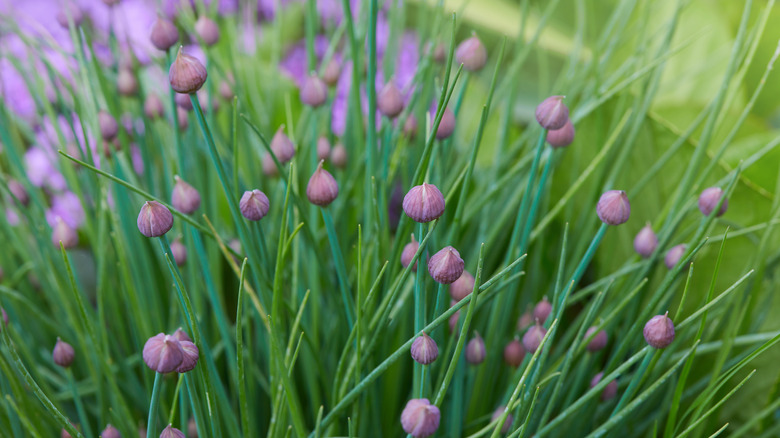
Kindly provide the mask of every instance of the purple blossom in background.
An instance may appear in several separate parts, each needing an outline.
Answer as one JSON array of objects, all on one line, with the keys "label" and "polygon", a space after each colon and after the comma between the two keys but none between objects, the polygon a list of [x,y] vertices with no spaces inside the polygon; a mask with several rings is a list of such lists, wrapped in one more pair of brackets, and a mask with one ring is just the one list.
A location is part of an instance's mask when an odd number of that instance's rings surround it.
[{"label": "purple blossom in background", "polygon": [[57,219],[60,219],[70,227],[74,229],[78,228],[84,223],[85,217],[85,213],[78,196],[71,192],[67,191],[59,195],[53,196],[51,201],[52,205],[46,212],[46,219],[50,226],[54,227],[57,223]]},{"label": "purple blossom in background", "polygon": [[34,186],[41,187],[47,187],[56,191],[64,190],[67,186],[66,181],[55,165],[56,159],[52,154],[39,147],[34,146],[27,150],[24,158],[27,177]]},{"label": "purple blossom in background", "polygon": [[[281,62],[282,71],[295,81],[296,85],[300,87],[308,75],[308,64],[306,44],[305,39],[290,48],[287,52],[287,54]],[[314,43],[314,49],[317,60],[321,60],[327,50],[329,43],[328,39],[323,35],[316,35]]]},{"label": "purple blossom in background", "polygon": [[11,63],[8,59],[4,58],[0,60],[0,91],[3,100],[13,112],[27,122],[31,123],[35,120],[36,105],[34,100],[27,87],[22,76]]},{"label": "purple blossom in background", "polygon": [[81,0],[81,6],[86,14],[90,16],[95,27],[103,33],[102,40],[107,41],[110,27],[119,42],[120,48],[124,51],[131,50],[142,64],[148,63],[152,56],[162,56],[163,54],[152,45],[149,36],[150,30],[156,19],[156,0],[124,0],[112,7],[114,12],[110,14],[109,7],[102,2],[91,0]]},{"label": "purple blossom in background", "polygon": [[277,12],[276,7],[277,1],[283,9],[291,4],[298,2],[301,2],[301,0],[258,0],[257,5],[259,18],[270,21],[273,20]]},{"label": "purple blossom in background", "polygon": [[145,168],[143,159],[140,150],[137,145],[133,144],[131,147],[131,160],[135,171],[139,176],[143,175]]},{"label": "purple blossom in background", "polygon": [[7,207],[5,212],[6,214],[6,219],[9,225],[13,226],[17,226],[21,221],[19,216],[16,210],[15,209],[11,207]]},{"label": "purple blossom in background", "polygon": [[[162,7],[164,14],[171,18],[175,17],[183,9],[195,10],[196,6],[195,0],[163,0]],[[239,0],[217,0],[217,12],[221,15],[223,15],[235,13],[238,9]],[[203,4],[208,8],[212,5],[212,0],[203,0]],[[156,8],[156,2],[152,2],[152,8]]]}]

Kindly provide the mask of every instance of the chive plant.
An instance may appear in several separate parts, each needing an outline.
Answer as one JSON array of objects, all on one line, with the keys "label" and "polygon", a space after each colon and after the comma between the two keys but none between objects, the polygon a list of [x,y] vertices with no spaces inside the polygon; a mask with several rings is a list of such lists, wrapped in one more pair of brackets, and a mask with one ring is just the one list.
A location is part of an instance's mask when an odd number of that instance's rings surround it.
[{"label": "chive plant", "polygon": [[449,2],[283,0],[274,2],[107,0],[96,2],[42,0],[0,7],[0,144],[3,251],[0,255],[0,389],[0,436],[145,437],[508,436],[777,436],[780,382],[772,364],[780,339],[773,307],[780,183],[775,166],[780,138],[761,118],[777,110],[771,72],[780,50],[766,50],[772,3],[729,5],[728,37],[706,63],[696,57],[711,31],[688,11],[713,13],[697,2],[619,0],[606,4],[488,0],[453,11]]}]

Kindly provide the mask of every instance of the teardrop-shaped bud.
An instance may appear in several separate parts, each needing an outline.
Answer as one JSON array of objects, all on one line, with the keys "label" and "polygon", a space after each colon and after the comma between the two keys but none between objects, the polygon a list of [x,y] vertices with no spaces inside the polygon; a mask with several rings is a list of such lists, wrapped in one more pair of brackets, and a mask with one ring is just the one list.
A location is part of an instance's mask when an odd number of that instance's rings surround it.
[{"label": "teardrop-shaped bud", "polygon": [[549,316],[552,310],[552,305],[545,295],[542,300],[535,305],[533,312],[533,318],[540,323],[544,323]]},{"label": "teardrop-shaped bud", "polygon": [[155,94],[149,94],[146,98],[144,105],[144,112],[147,118],[154,119],[162,117],[164,113],[164,107],[161,99]]},{"label": "teardrop-shaped bud", "polygon": [[189,438],[198,438],[198,431],[197,424],[193,417],[189,419],[187,427],[188,433]]},{"label": "teardrop-shaped bud", "polygon": [[475,283],[475,279],[468,271],[464,270],[461,275],[457,280],[450,284],[449,289],[450,294],[453,300],[459,301],[471,294],[474,288]]},{"label": "teardrop-shaped bud", "polygon": [[181,365],[183,358],[183,353],[181,349],[180,343],[170,336],[160,333],[148,339],[144,346],[142,355],[144,361],[149,368],[159,373],[167,373],[175,371]]},{"label": "teardrop-shaped bud", "polygon": [[323,163],[321,160],[318,167],[313,174],[310,179],[307,186],[306,193],[308,200],[312,203],[321,207],[325,207],[335,200],[339,192],[338,184],[335,179],[328,171],[323,168]]},{"label": "teardrop-shaped bud", "polygon": [[203,85],[207,79],[208,75],[206,68],[197,58],[186,54],[180,48],[176,57],[169,70],[169,82],[174,91],[183,94],[192,94],[198,91]]},{"label": "teardrop-shaped bud", "polygon": [[177,120],[179,130],[183,132],[186,131],[189,125],[189,116],[187,111],[179,107],[176,108]]},{"label": "teardrop-shaped bud", "polygon": [[610,190],[602,194],[597,205],[597,213],[600,220],[606,224],[611,225],[619,225],[626,222],[630,216],[630,204],[625,191],[619,190]]},{"label": "teardrop-shaped bud", "polygon": [[519,367],[521,365],[526,353],[524,348],[519,340],[520,339],[515,338],[506,345],[504,349],[504,359],[507,364],[515,368]]},{"label": "teardrop-shaped bud", "polygon": [[159,237],[165,234],[172,228],[173,222],[173,216],[167,207],[156,201],[146,201],[142,207],[137,218],[137,227],[142,234],[147,237]]},{"label": "teardrop-shaped bud", "polygon": [[187,341],[192,343],[192,339],[183,331],[181,327],[180,326],[171,336],[172,338],[180,342]]},{"label": "teardrop-shaped bud", "polygon": [[340,169],[346,168],[348,162],[348,158],[347,151],[344,145],[339,142],[332,149],[330,153],[330,159],[334,166]]},{"label": "teardrop-shaped bud", "polygon": [[58,337],[54,348],[52,353],[52,357],[54,362],[61,367],[66,368],[70,367],[74,359],[75,353],[73,347],[69,344],[63,341]]},{"label": "teardrop-shaped bud", "polygon": [[175,370],[179,373],[184,373],[189,371],[193,369],[196,365],[199,358],[199,351],[196,345],[189,341],[181,341],[179,342],[182,353],[182,360],[180,364]]},{"label": "teardrop-shaped bud", "polygon": [[534,323],[534,317],[532,312],[526,311],[518,318],[517,325],[517,331],[523,331]]},{"label": "teardrop-shaped bud", "polygon": [[341,72],[341,66],[339,62],[335,59],[331,58],[324,70],[322,74],[322,78],[328,86],[332,86],[336,85],[340,76]]},{"label": "teardrop-shaped bud", "polygon": [[646,258],[650,257],[655,250],[658,244],[658,237],[653,231],[649,223],[644,227],[642,228],[635,238],[633,244],[635,250],[641,257]]},{"label": "teardrop-shaped bud", "polygon": [[563,102],[564,96],[551,96],[538,105],[535,112],[536,120],[544,129],[551,130],[557,130],[563,128],[566,123],[569,119],[569,112],[568,108]]},{"label": "teardrop-shaped bud", "polygon": [[[513,416],[509,413],[506,418],[500,430],[501,433],[507,433],[510,429],[514,420]],[[506,406],[499,406],[494,412],[491,417],[491,423],[499,420],[506,410]]]},{"label": "teardrop-shaped bud", "polygon": [[216,22],[204,15],[201,15],[195,23],[194,27],[195,31],[207,46],[213,46],[219,39],[220,35],[219,28]]},{"label": "teardrop-shaped bud", "polygon": [[243,216],[249,220],[258,221],[267,215],[270,208],[269,200],[263,192],[257,189],[250,191],[245,191],[239,203],[240,210]]},{"label": "teardrop-shaped bud", "polygon": [[588,328],[584,336],[584,341],[590,339],[589,343],[587,344],[586,349],[591,352],[595,352],[605,348],[608,342],[608,337],[606,331],[602,330],[596,333],[597,328],[592,326]]},{"label": "teardrop-shaped bud", "polygon": [[159,16],[151,28],[150,40],[157,49],[162,51],[166,51],[176,44],[179,39],[179,33],[174,23],[160,16]]},{"label": "teardrop-shaped bud", "polygon": [[53,228],[51,239],[53,244],[59,249],[60,242],[65,249],[69,249],[75,247],[78,243],[78,234],[76,230],[71,227],[60,218],[58,217]]},{"label": "teardrop-shaped bud", "polygon": [[421,185],[412,187],[404,197],[402,206],[406,215],[416,222],[422,223],[426,223],[437,219],[443,215],[445,208],[445,199],[441,192],[435,185],[424,183]]},{"label": "teardrop-shaped bud", "polygon": [[474,336],[468,343],[466,347],[465,355],[466,359],[469,364],[476,365],[481,364],[484,360],[486,356],[486,350],[484,341],[479,334],[475,332]]},{"label": "teardrop-shaped bud", "polygon": [[479,71],[484,67],[487,61],[487,53],[485,47],[476,35],[477,34],[472,34],[472,36],[465,40],[456,48],[455,55],[456,62],[459,64],[463,64],[463,68],[468,71]]},{"label": "teardrop-shaped bud", "polygon": [[200,206],[201,202],[201,198],[197,189],[181,179],[179,176],[174,176],[175,184],[172,193],[171,203],[174,208],[185,214],[193,214]]},{"label": "teardrop-shaped bud", "polygon": [[312,73],[305,80],[300,90],[300,99],[303,104],[316,108],[324,104],[327,100],[328,91],[327,90],[327,85],[316,74]]},{"label": "teardrop-shaped bud", "polygon": [[575,135],[575,130],[571,122],[568,118],[566,122],[562,128],[548,131],[546,137],[546,141],[554,148],[559,148],[568,146],[573,142]]},{"label": "teardrop-shaped bud", "polygon": [[222,98],[229,101],[233,99],[234,95],[233,89],[231,85],[228,81],[222,81],[217,89],[219,93]]},{"label": "teardrop-shaped bud", "polygon": [[449,138],[453,134],[456,125],[456,121],[454,113],[447,107],[444,111],[443,115],[436,133],[436,139],[443,140]]},{"label": "teardrop-shaped bud", "polygon": [[138,91],[138,83],[132,70],[124,68],[120,68],[117,77],[117,89],[120,95],[127,96],[134,96]]},{"label": "teardrop-shaped bud", "polygon": [[83,20],[83,12],[79,6],[71,1],[67,1],[64,6],[57,12],[56,19],[59,25],[64,29],[69,29],[68,15],[70,17],[75,27],[79,27]]},{"label": "teardrop-shaped bud", "polygon": [[329,158],[331,150],[331,145],[327,138],[322,136],[317,139],[316,148],[317,156],[318,160],[325,160]]},{"label": "teardrop-shaped bud", "polygon": [[433,51],[433,58],[435,62],[439,63],[443,63],[446,61],[448,53],[446,48],[443,43],[439,42],[434,46]]},{"label": "teardrop-shaped bud", "polygon": [[547,331],[541,324],[537,323],[527,330],[522,339],[522,343],[526,351],[531,354],[535,353],[541,344],[542,341],[547,332]]},{"label": "teardrop-shaped bud", "polygon": [[411,347],[411,357],[417,362],[424,365],[427,365],[435,361],[439,353],[436,342],[429,336],[423,332],[423,334],[415,339]]},{"label": "teardrop-shaped bud", "polygon": [[404,101],[400,91],[392,79],[386,83],[377,96],[377,106],[381,114],[389,118],[394,118],[401,113],[404,107]]},{"label": "teardrop-shaped bud", "polygon": [[643,334],[646,341],[649,345],[657,349],[662,349],[671,344],[675,337],[675,327],[667,312],[665,315],[656,315],[649,320],[644,327]]},{"label": "teardrop-shaped bud", "polygon": [[[402,265],[405,269],[411,262],[419,248],[419,243],[415,239],[413,234],[411,242],[405,245],[402,251],[400,259]],[[418,263],[416,261],[414,265],[411,269],[412,272],[416,272]]]},{"label": "teardrop-shaped bud", "polygon": [[[448,321],[449,328],[451,333],[456,333],[458,323],[460,314],[462,312],[459,310],[457,311],[451,315]],[[450,304],[450,307],[454,306],[457,302],[453,300],[452,300]]]},{"label": "teardrop-shaped bud", "polygon": [[423,398],[421,399],[412,399],[408,401],[401,415],[401,423],[404,431],[409,434],[414,438],[424,438],[430,436],[438,429],[440,421],[440,410],[434,405],[432,405],[428,399]]},{"label": "teardrop-shaped bud", "polygon": [[[714,211],[724,194],[723,190],[718,187],[711,187],[704,190],[700,195],[698,201],[698,206],[703,215],[708,216]],[[724,199],[719,210],[715,215],[717,217],[722,216],[726,211],[728,207],[728,199]]]},{"label": "teardrop-shaped bud", "polygon": [[24,186],[18,181],[13,179],[8,179],[8,188],[13,196],[21,205],[26,206],[29,204],[30,198],[28,193]]},{"label": "teardrop-shaped bud", "polygon": [[444,284],[450,284],[457,280],[463,273],[465,264],[463,260],[456,249],[451,246],[447,246],[439,251],[430,258],[428,262],[428,271],[432,278],[439,283]]},{"label": "teardrop-shaped bud", "polygon": [[415,137],[417,132],[418,124],[417,120],[413,114],[409,114],[404,123],[403,128],[403,132],[406,137],[411,138]]},{"label": "teardrop-shaped bud", "polygon": [[117,136],[119,129],[118,123],[115,118],[105,111],[101,110],[98,114],[98,122],[101,136],[104,140],[109,141],[113,140]]},{"label": "teardrop-shaped bud", "polygon": [[160,438],[185,438],[185,436],[183,432],[175,428],[174,429],[170,423],[162,432],[160,435]]},{"label": "teardrop-shaped bud", "polygon": [[270,154],[266,153],[262,159],[262,166],[263,172],[266,176],[270,177],[274,177],[278,176],[278,169],[275,162],[274,162],[273,158]]},{"label": "teardrop-shaped bud", "polygon": [[[617,380],[613,380],[608,383],[602,392],[600,397],[602,401],[607,401],[613,398],[617,395],[618,385]],[[598,385],[603,377],[603,372],[598,372],[592,379],[590,383],[590,388],[594,388],[597,384]]]},{"label": "teardrop-shaped bud", "polygon": [[121,438],[121,434],[118,429],[116,429],[113,425],[109,424],[108,424],[100,434],[100,438]]},{"label": "teardrop-shaped bud", "polygon": [[[175,102],[178,108],[182,109],[186,111],[193,111],[194,107],[190,98],[190,95],[186,94],[175,94]],[[203,108],[204,112],[207,108]]]},{"label": "teardrop-shaped bud", "polygon": [[682,257],[685,253],[687,249],[687,244],[679,244],[669,249],[665,255],[664,262],[667,268],[671,270],[677,265]]},{"label": "teardrop-shaped bud", "polygon": [[291,160],[295,154],[295,148],[292,142],[284,132],[284,125],[281,125],[272,139],[270,146],[274,154],[281,164],[285,164]]},{"label": "teardrop-shaped bud", "polygon": [[171,252],[174,260],[177,266],[182,266],[186,263],[187,259],[187,252],[185,247],[180,239],[175,239],[170,245]]}]

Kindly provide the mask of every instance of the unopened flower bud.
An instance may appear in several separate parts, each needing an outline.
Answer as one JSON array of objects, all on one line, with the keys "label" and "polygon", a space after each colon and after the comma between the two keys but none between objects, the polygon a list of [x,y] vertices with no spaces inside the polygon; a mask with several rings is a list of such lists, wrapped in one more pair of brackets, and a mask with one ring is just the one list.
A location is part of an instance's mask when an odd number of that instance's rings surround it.
[{"label": "unopened flower bud", "polygon": [[52,353],[52,357],[54,362],[61,367],[66,368],[70,367],[74,359],[75,351],[71,345],[63,341],[58,337],[54,348]]},{"label": "unopened flower bud", "polygon": [[332,149],[330,153],[330,159],[333,164],[338,168],[342,169],[346,168],[348,160],[347,152],[345,146],[339,142]]},{"label": "unopened flower bud", "polygon": [[303,104],[316,108],[324,104],[327,100],[328,93],[326,83],[312,72],[305,80],[300,90],[300,99]]},{"label": "unopened flower bud", "polygon": [[[616,380],[612,380],[612,381],[608,383],[602,392],[600,397],[602,401],[607,401],[615,397],[618,389],[618,385]],[[598,372],[592,379],[590,383],[590,387],[593,388],[598,385],[603,377],[603,372]]]},{"label": "unopened flower bud", "polygon": [[197,424],[193,417],[189,419],[187,427],[188,433],[189,438],[198,438],[198,433]]},{"label": "unopened flower bud", "polygon": [[417,131],[418,123],[416,118],[411,114],[409,114],[404,123],[403,128],[403,132],[405,136],[411,138],[415,137]]},{"label": "unopened flower bud", "polygon": [[465,263],[456,249],[451,246],[447,246],[439,251],[430,258],[428,262],[428,271],[432,278],[439,283],[444,284],[450,284],[457,280],[463,273]]},{"label": "unopened flower bud", "polygon": [[322,78],[327,85],[332,86],[336,85],[338,81],[341,71],[341,67],[338,61],[332,58],[331,59],[326,66],[324,71],[322,74]]},{"label": "unopened flower bud", "polygon": [[216,22],[204,15],[202,15],[195,23],[194,28],[199,37],[200,37],[207,46],[213,46],[219,39],[220,35],[219,28]]},{"label": "unopened flower bud", "polygon": [[180,364],[176,369],[176,373],[184,373],[192,370],[196,365],[199,358],[199,351],[197,347],[193,342],[185,340],[178,341],[182,352],[182,360]]},{"label": "unopened flower bud", "polygon": [[160,16],[159,15],[152,27],[150,37],[151,42],[158,50],[165,51],[169,50],[173,46],[174,46],[179,39],[179,35],[178,30],[172,22]]},{"label": "unopened flower bud", "polygon": [[685,253],[687,249],[687,244],[680,244],[675,246],[668,250],[664,258],[664,262],[667,268],[671,270],[677,265],[682,257]]},{"label": "unopened flower bud", "polygon": [[269,200],[263,192],[257,189],[250,191],[245,191],[239,203],[240,210],[243,216],[249,220],[254,221],[259,221],[269,213],[270,206]]},{"label": "unopened flower bud", "polygon": [[331,146],[329,141],[328,141],[327,137],[322,136],[317,139],[316,148],[317,156],[318,160],[325,160],[329,158],[331,150]]},{"label": "unopened flower bud", "polygon": [[204,65],[196,58],[182,52],[181,47],[176,57],[169,70],[169,82],[174,91],[183,94],[192,94],[198,91],[203,85],[207,79],[208,74]]},{"label": "unopened flower bud", "polygon": [[186,131],[189,125],[189,117],[187,111],[179,107],[176,108],[177,121],[180,131]]},{"label": "unopened flower bud", "polygon": [[606,347],[608,341],[608,337],[606,331],[602,330],[596,333],[596,327],[589,327],[585,333],[584,340],[588,340],[595,332],[595,335],[586,346],[586,349],[591,352],[595,352],[600,350]]},{"label": "unopened flower bud", "polygon": [[[186,111],[193,111],[194,107],[190,98],[190,95],[186,94],[176,94],[174,99],[177,107]],[[202,108],[205,110],[207,108]]]},{"label": "unopened flower bud", "polygon": [[619,190],[610,190],[602,194],[597,205],[597,213],[600,220],[609,225],[619,225],[626,222],[629,218],[630,214],[630,204],[625,191]]},{"label": "unopened flower bud", "polygon": [[109,424],[105,427],[105,428],[100,434],[100,438],[121,438],[121,434],[113,425]]},{"label": "unopened flower bud", "polygon": [[[510,412],[506,418],[501,428],[500,432],[505,434],[509,431],[514,420]],[[499,420],[506,410],[506,406],[499,406],[494,412],[491,417],[491,423]]]},{"label": "unopened flower bud", "polygon": [[[460,310],[457,311],[451,315],[448,321],[449,328],[451,333],[455,333],[457,328],[458,323],[460,314]],[[450,304],[450,307],[454,306],[457,302],[453,300],[452,300]]]},{"label": "unopened flower bud", "polygon": [[457,280],[450,284],[449,291],[451,296],[453,300],[459,301],[471,294],[473,290],[475,283],[475,279],[468,271],[464,270],[461,275]]},{"label": "unopened flower bud", "polygon": [[266,176],[270,177],[274,177],[278,176],[278,169],[275,162],[274,162],[273,158],[270,154],[266,153],[262,159],[262,166],[263,172]]},{"label": "unopened flower bud", "polygon": [[435,361],[439,354],[436,342],[429,336],[423,332],[423,334],[415,339],[411,347],[411,357],[417,362],[424,365],[428,365]]},{"label": "unopened flower bud", "polygon": [[179,341],[170,336],[160,333],[148,339],[144,346],[142,355],[144,361],[149,368],[159,373],[167,373],[175,371],[181,365],[183,358],[183,353]]},{"label": "unopened flower bud", "polygon": [[120,95],[127,96],[133,96],[137,93],[138,89],[138,83],[131,69],[124,68],[120,68],[118,73],[117,80],[117,89]]},{"label": "unopened flower bud", "polygon": [[170,243],[171,252],[174,260],[177,266],[182,266],[186,263],[187,257],[187,252],[185,247],[179,238]]},{"label": "unopened flower bud", "polygon": [[192,214],[198,209],[201,203],[201,198],[198,190],[183,180],[178,176],[174,176],[175,182],[171,198],[171,205],[179,211],[185,214]]},{"label": "unopened flower bud", "polygon": [[380,113],[389,118],[394,118],[402,112],[404,105],[403,97],[394,80],[392,79],[386,83],[377,96],[377,108],[379,109]]},{"label": "unopened flower bud", "polygon": [[641,257],[646,258],[650,257],[655,250],[658,244],[658,238],[652,229],[649,223],[641,229],[634,239],[634,249]]},{"label": "unopened flower bud", "polygon": [[163,103],[159,97],[155,94],[149,94],[146,98],[144,105],[144,112],[147,118],[152,119],[161,118],[164,114],[164,108]]},{"label": "unopened flower bud", "polygon": [[459,64],[463,64],[463,68],[468,71],[479,71],[484,67],[487,61],[487,53],[485,47],[476,35],[477,34],[472,34],[472,36],[464,41],[456,48],[455,55],[456,62]]},{"label": "unopened flower bud", "polygon": [[404,431],[409,434],[414,438],[424,438],[430,436],[438,429],[440,421],[440,410],[434,405],[432,405],[428,399],[423,398],[419,399],[412,399],[408,401],[401,415],[401,423]]},{"label": "unopened flower bud", "polygon": [[542,300],[535,305],[533,312],[533,318],[540,323],[544,323],[549,316],[552,310],[552,305],[545,295]]},{"label": "unopened flower bud", "polygon": [[105,111],[100,110],[98,114],[98,120],[101,136],[104,140],[109,141],[113,140],[118,135],[119,126],[115,118]]},{"label": "unopened flower bud", "polygon": [[519,367],[521,365],[526,353],[519,339],[515,338],[506,345],[504,349],[504,359],[507,364],[515,368]]},{"label": "unopened flower bud", "polygon": [[422,185],[416,186],[409,190],[404,198],[402,206],[406,215],[416,222],[423,223],[429,222],[439,218],[444,213],[445,207],[445,200],[441,192],[435,185],[424,183]]},{"label": "unopened flower bud", "polygon": [[162,432],[160,435],[160,438],[185,438],[185,436],[183,432],[175,428],[174,429],[170,423]]},{"label": "unopened flower bud", "polygon": [[563,128],[566,123],[569,119],[569,110],[563,102],[564,96],[551,96],[538,105],[535,112],[536,119],[543,128],[549,130],[557,130]]},{"label": "unopened flower bud", "polygon": [[522,331],[534,323],[534,318],[532,312],[526,311],[518,318],[517,325],[517,331]]},{"label": "unopened flower bud", "polygon": [[8,189],[20,204],[24,206],[28,206],[30,199],[29,194],[22,184],[18,180],[8,179]]},{"label": "unopened flower bud", "polygon": [[328,171],[323,168],[323,162],[321,161],[310,179],[307,186],[306,193],[308,200],[312,203],[321,207],[325,207],[335,200],[339,192],[338,184],[332,175]]},{"label": "unopened flower bud", "polygon": [[[711,187],[704,190],[700,195],[698,201],[698,206],[703,215],[708,216],[714,211],[724,194],[723,190],[718,187]],[[723,215],[726,211],[728,207],[728,200],[724,199],[722,204],[715,216],[718,217]]]},{"label": "unopened flower bud", "polygon": [[230,83],[227,81],[222,81],[218,87],[218,91],[221,97],[226,100],[232,100],[234,96],[234,93]]},{"label": "unopened flower bud", "polygon": [[52,232],[52,243],[59,248],[61,242],[64,249],[69,249],[75,247],[78,243],[78,232],[65,223],[62,219],[58,217]]},{"label": "unopened flower bud", "polygon": [[446,108],[443,113],[439,126],[436,133],[436,139],[443,140],[449,138],[453,133],[455,129],[456,120],[453,112],[448,108]]},{"label": "unopened flower bud", "polygon": [[646,341],[649,345],[657,349],[662,349],[671,344],[675,337],[675,330],[674,325],[667,313],[663,315],[656,315],[649,320],[644,327],[643,334]]},{"label": "unopened flower bud", "polygon": [[529,328],[524,335],[522,339],[522,344],[526,351],[532,354],[536,352],[540,345],[547,331],[542,325],[537,322],[537,323]]},{"label": "unopened flower bud", "polygon": [[172,228],[173,222],[173,214],[163,205],[156,201],[146,201],[142,207],[137,218],[137,227],[142,234],[147,237],[159,237],[165,234]]},{"label": "unopened flower bud", "polygon": [[284,124],[278,128],[278,129],[271,141],[270,147],[274,154],[281,164],[285,164],[291,160],[295,154],[295,148],[292,142],[284,132]]},{"label": "unopened flower bud", "polygon": [[467,362],[473,365],[477,365],[483,362],[486,356],[486,350],[484,341],[478,333],[475,333],[474,337],[469,341],[466,347],[465,355]]},{"label": "unopened flower bud", "polygon": [[[414,256],[419,248],[419,243],[415,239],[413,234],[411,242],[405,245],[402,251],[400,259],[403,267],[406,268],[411,262]],[[411,270],[416,273],[418,263],[416,261]]]},{"label": "unopened flower bud", "polygon": [[75,27],[79,27],[83,19],[83,13],[80,7],[69,0],[68,2],[66,2],[64,7],[59,10],[56,16],[56,19],[58,23],[62,28],[67,30],[69,28],[68,15],[69,15]]},{"label": "unopened flower bud", "polygon": [[568,119],[562,128],[548,131],[546,137],[547,142],[554,148],[566,147],[573,142],[575,134],[575,130],[570,120]]}]

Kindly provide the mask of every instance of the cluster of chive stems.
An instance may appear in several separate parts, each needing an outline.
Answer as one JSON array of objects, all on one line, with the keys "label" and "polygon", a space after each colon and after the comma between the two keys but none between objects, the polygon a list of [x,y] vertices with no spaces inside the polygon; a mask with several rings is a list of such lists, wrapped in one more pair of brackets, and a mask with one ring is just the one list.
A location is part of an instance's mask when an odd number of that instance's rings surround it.
[{"label": "cluster of chive stems", "polygon": [[[429,334],[421,331],[424,311],[419,304],[424,301],[415,296],[415,338],[410,349],[411,358],[415,361],[415,384],[421,388],[421,397],[409,399],[400,417],[402,429],[414,438],[424,438],[436,432],[442,419],[439,407],[422,396],[424,368],[434,362],[439,354],[437,343]],[[170,335],[160,333],[148,339],[142,351],[143,361],[156,374],[146,429],[141,430],[141,435],[151,438],[155,432],[160,380],[167,373],[185,373],[197,367],[199,355],[197,344],[181,328]],[[503,357],[508,366],[518,368],[527,354],[534,354],[544,344],[548,330],[545,326],[555,306],[545,297],[532,311],[524,313],[517,322],[517,332],[525,331],[521,339],[518,335],[505,346]],[[452,306],[478,290],[474,276],[465,269],[465,262],[456,248],[447,245],[427,259],[428,274],[439,284],[449,286]],[[161,246],[178,266],[186,262],[186,250],[179,240],[168,243],[165,234],[172,229],[174,218],[170,210],[160,202],[150,200],[143,204],[137,218],[138,231],[146,237],[160,239]],[[339,186],[334,176],[322,167],[327,157],[339,168],[346,164],[346,151],[342,145],[332,148],[323,137],[316,146],[320,163],[310,179],[306,191],[307,198],[314,205],[326,207],[338,197]],[[208,78],[207,70],[199,60],[179,50],[169,70],[169,81],[179,106],[199,105],[196,93]],[[551,96],[538,105],[535,115],[547,143],[554,148],[566,147],[574,141],[575,131],[563,96]],[[445,198],[435,184],[423,183],[408,190],[402,204],[404,214],[419,224],[418,231],[422,236],[422,224],[438,220],[445,212]],[[624,190],[609,190],[602,194],[596,206],[596,214],[605,225],[615,226],[628,222],[630,215],[630,203]],[[338,67],[331,63],[320,77],[312,73],[300,88],[301,102],[312,107],[319,107],[327,101],[327,88],[338,76]],[[653,317],[644,326],[643,335],[647,345],[662,350],[673,342],[675,335],[674,325],[667,312]],[[271,154],[264,155],[262,167],[266,174],[276,174],[279,165],[289,162],[295,154],[294,146],[281,126],[272,139]],[[176,175],[170,205],[183,214],[193,214],[202,204],[199,191]],[[485,65],[487,58],[485,47],[475,35],[459,45],[455,53],[457,62],[466,70],[477,71]],[[244,192],[239,201],[240,214],[247,220],[260,221],[269,213],[270,201],[263,191],[256,189]],[[377,106],[380,113],[390,118],[396,118],[403,110],[403,96],[391,79],[378,93]],[[709,187],[700,194],[698,206],[702,214],[720,216],[726,212],[728,202],[721,187]],[[167,20],[159,19],[152,30],[151,41],[160,50],[169,50],[178,42],[177,28]],[[641,257],[652,257],[658,246],[658,238],[649,223],[636,234],[633,247]],[[400,263],[420,275],[417,266],[426,250],[413,236],[400,255]],[[486,359],[486,346],[481,336],[476,331],[465,347],[465,359],[471,366],[478,366]],[[78,234],[60,219],[52,229],[52,242],[67,249],[78,244]],[[54,363],[64,368],[69,368],[75,357],[73,346],[58,338],[52,353]],[[607,347],[608,333],[593,325],[585,333],[586,350],[595,352]],[[101,136],[107,143],[116,138],[119,129],[116,119],[102,110],[98,115]],[[196,30],[207,45],[213,44],[220,37],[214,21],[206,19],[196,22]],[[446,107],[435,136],[442,140],[454,133],[455,115]],[[502,422],[501,433],[508,433],[514,420],[508,406],[499,406],[492,415],[491,422]],[[665,265],[671,270],[677,265],[688,248],[684,243],[669,248],[664,257]],[[138,87],[134,78],[119,72],[119,92],[129,92]],[[144,109],[151,118],[163,113],[162,102],[158,98],[147,100]],[[21,185],[12,181],[8,188],[21,203],[29,202],[29,197]],[[617,381],[612,380],[603,390],[600,398],[605,401],[615,397],[618,390]],[[160,434],[160,438],[184,438],[183,432],[169,424]],[[104,438],[120,437],[118,430],[109,423],[100,434]],[[459,310],[450,317],[449,325],[452,333],[457,334],[459,325]],[[417,130],[416,119],[409,117],[404,124],[404,131],[411,134]],[[197,436],[197,427],[191,418],[187,428],[190,436]],[[604,375],[601,371],[592,378],[590,387],[597,386]],[[436,47],[434,57],[443,57],[443,48]],[[181,306],[188,315],[187,304],[180,293]],[[69,431],[63,428],[61,437],[71,437]],[[0,308],[6,326],[9,318]]]}]

